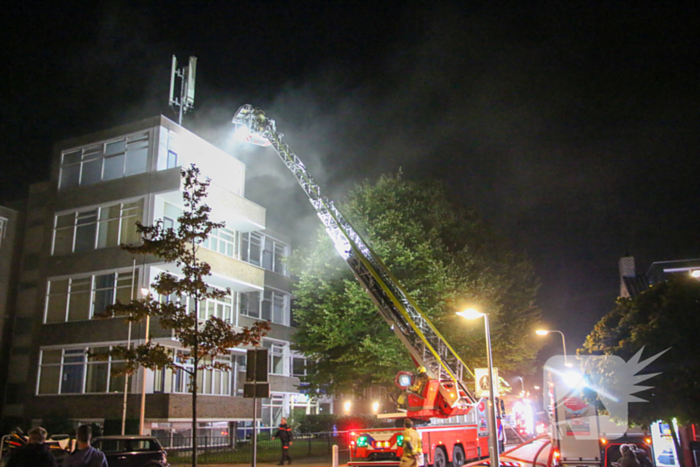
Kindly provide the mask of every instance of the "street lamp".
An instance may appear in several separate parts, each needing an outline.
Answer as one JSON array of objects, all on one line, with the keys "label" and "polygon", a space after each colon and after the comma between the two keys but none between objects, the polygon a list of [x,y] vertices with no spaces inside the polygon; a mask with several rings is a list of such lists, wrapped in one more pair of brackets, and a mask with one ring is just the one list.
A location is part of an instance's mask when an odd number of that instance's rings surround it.
[{"label": "street lamp", "polygon": [[[146,369],[144,366],[142,374],[141,401],[140,406],[139,429],[139,434],[144,436],[145,420],[146,392]],[[145,343],[148,344],[149,340],[150,315],[146,314],[145,333]],[[150,299],[150,289],[145,287],[141,289],[141,293],[145,298]],[[196,429],[193,427],[193,433],[196,434]]]},{"label": "street lamp", "polygon": [[485,314],[470,308],[455,314],[469,320],[484,317],[484,322],[486,341],[487,364],[489,373],[489,435],[490,441],[489,445],[490,459],[490,463],[491,467],[496,467],[500,466],[499,454],[498,447],[499,447],[497,429],[496,406],[496,402],[494,386],[494,381],[492,353],[489,324],[488,316]]},{"label": "street lamp", "polygon": [[517,376],[521,383],[521,393],[523,394],[525,393],[524,382],[523,377],[519,376]]},{"label": "street lamp", "polygon": [[557,333],[561,334],[563,347],[565,364],[566,367],[570,367],[573,366],[569,363],[568,363],[566,347],[565,337],[564,333],[558,330],[536,330],[536,334],[542,336],[546,335],[550,333]]}]

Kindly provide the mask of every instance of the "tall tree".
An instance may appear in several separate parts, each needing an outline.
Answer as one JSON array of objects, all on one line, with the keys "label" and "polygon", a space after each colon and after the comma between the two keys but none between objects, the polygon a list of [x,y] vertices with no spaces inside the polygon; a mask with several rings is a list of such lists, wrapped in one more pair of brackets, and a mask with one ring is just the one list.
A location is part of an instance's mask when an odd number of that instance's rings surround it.
[{"label": "tall tree", "polygon": [[157,319],[161,327],[171,330],[183,349],[189,351],[189,361],[181,362],[171,350],[149,340],[135,348],[117,347],[112,354],[126,359],[127,363],[121,374],[133,374],[141,366],[149,369],[166,368],[186,372],[190,377],[189,391],[192,397],[192,466],[197,465],[197,384],[199,373],[205,370],[230,371],[230,364],[214,360],[217,356],[230,354],[230,349],[244,345],[259,345],[261,338],[270,328],[269,322],[259,321],[249,328],[237,329],[219,317],[211,316],[206,319],[200,318],[200,306],[205,299],[221,299],[231,294],[229,289],[224,290],[208,286],[205,279],[212,274],[210,265],[198,258],[198,248],[213,229],[224,227],[224,223],[216,223],[209,220],[210,208],[204,202],[210,180],[200,180],[200,170],[193,165],[182,172],[184,189],[183,196],[184,207],[176,228],[165,227],[162,221],[148,227],[137,222],[137,228],[142,238],[141,245],[123,245],[123,249],[136,254],[151,255],[175,264],[181,272],[180,277],[164,272],[159,274],[151,285],[157,295],[131,301],[128,305],[118,302],[107,309],[108,316],[121,315],[135,323],[151,317]]},{"label": "tall tree", "polygon": [[639,425],[646,426],[661,419],[672,428],[671,419],[676,418],[681,425],[700,422],[700,401],[697,396],[700,391],[700,362],[697,357],[700,353],[700,281],[685,275],[673,275],[669,280],[654,285],[636,297],[618,299],[616,307],[598,322],[580,350],[579,354],[606,355],[617,355],[627,361],[643,347],[644,351],[643,358],[650,357],[668,349],[666,353],[639,372],[661,374],[641,384],[654,387],[635,395],[649,402],[631,404],[629,408],[629,421]]},{"label": "tall tree", "polygon": [[[495,362],[502,369],[524,368],[534,358],[537,348],[525,329],[536,324],[541,314],[535,303],[538,281],[528,260],[508,247],[505,241],[494,234],[474,212],[459,207],[449,199],[443,186],[435,182],[418,183],[405,180],[400,173],[383,176],[375,183],[366,182],[356,187],[340,207],[343,214],[365,238],[454,348],[471,368],[485,365],[485,346],[483,325],[469,325],[454,314],[469,305],[477,304],[491,319]],[[376,384],[389,385],[397,372],[412,367],[410,357],[338,254],[324,231],[320,229],[316,241],[305,254],[295,254],[290,267],[300,279],[295,287],[295,314],[298,330],[293,339],[295,347],[311,358],[307,379],[311,389],[332,393]]]}]

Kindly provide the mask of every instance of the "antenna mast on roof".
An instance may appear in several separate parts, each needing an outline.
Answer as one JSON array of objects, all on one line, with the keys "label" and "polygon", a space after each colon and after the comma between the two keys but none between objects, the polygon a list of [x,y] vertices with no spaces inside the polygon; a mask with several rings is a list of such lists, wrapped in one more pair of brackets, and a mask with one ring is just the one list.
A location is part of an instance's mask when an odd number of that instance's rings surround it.
[{"label": "antenna mast on roof", "polygon": [[[173,54],[172,59],[170,86],[169,106],[175,111],[174,107],[179,107],[179,113],[178,123],[182,125],[183,114],[193,108],[195,91],[196,65],[197,57],[193,56],[189,56],[189,62],[188,66],[177,69],[177,58]],[[175,85],[176,77],[180,79],[179,98],[175,93]]]}]

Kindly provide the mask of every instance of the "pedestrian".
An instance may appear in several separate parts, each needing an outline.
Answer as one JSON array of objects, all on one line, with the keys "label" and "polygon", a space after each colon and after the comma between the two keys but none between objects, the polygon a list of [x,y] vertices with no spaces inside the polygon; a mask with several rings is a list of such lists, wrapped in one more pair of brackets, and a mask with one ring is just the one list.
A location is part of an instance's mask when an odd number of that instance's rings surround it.
[{"label": "pedestrian", "polygon": [[632,444],[631,446],[634,452],[635,456],[641,467],[653,467],[653,464],[651,462],[645,449],[643,449],[636,445]]},{"label": "pedestrian", "polygon": [[628,444],[624,444],[620,446],[620,451],[622,456],[619,461],[619,467],[641,467],[639,462],[638,462],[632,449]]},{"label": "pedestrian", "polygon": [[81,425],[77,431],[77,449],[63,460],[63,467],[108,467],[105,455],[100,451],[94,448],[90,444],[92,433],[91,425]]},{"label": "pedestrian", "polygon": [[292,437],[291,428],[287,424],[287,419],[283,417],[277,431],[273,437],[273,441],[276,438],[280,439],[281,443],[282,450],[281,459],[278,465],[284,465],[285,458],[291,465],[292,460],[289,454],[289,449],[292,444]]},{"label": "pedestrian", "polygon": [[35,427],[28,432],[28,444],[19,449],[10,459],[6,467],[56,467],[56,461],[48,446],[45,442],[47,434],[46,429],[39,427]]},{"label": "pedestrian", "polygon": [[417,467],[419,463],[419,459],[422,455],[422,443],[421,438],[417,431],[413,427],[413,423],[411,419],[405,417],[404,422],[403,442],[402,443],[403,451],[400,462],[400,467]]},{"label": "pedestrian", "polygon": [[502,422],[501,417],[497,417],[497,431],[498,445],[499,453],[504,452],[506,443],[507,443],[507,438],[504,426]]}]

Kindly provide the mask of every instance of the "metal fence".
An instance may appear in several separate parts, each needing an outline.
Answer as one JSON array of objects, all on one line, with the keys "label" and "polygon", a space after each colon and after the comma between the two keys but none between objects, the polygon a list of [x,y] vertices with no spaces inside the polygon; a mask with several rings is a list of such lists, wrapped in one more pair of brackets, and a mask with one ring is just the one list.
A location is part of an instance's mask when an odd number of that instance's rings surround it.
[{"label": "metal fence", "polygon": [[[241,440],[235,440],[230,437],[197,436],[198,450],[198,462],[205,464],[210,463],[249,463],[252,459],[252,443],[251,439]],[[292,459],[300,459],[331,456],[333,445],[338,445],[341,464],[346,462],[349,456],[348,444],[349,446],[348,432],[328,432],[324,433],[295,434],[289,454]],[[188,461],[192,454],[192,437],[177,436],[166,439],[159,439],[168,453],[168,460],[171,464]],[[280,462],[282,449],[280,440],[271,440],[269,434],[263,433],[258,435],[257,446],[257,461],[263,463]]]}]

